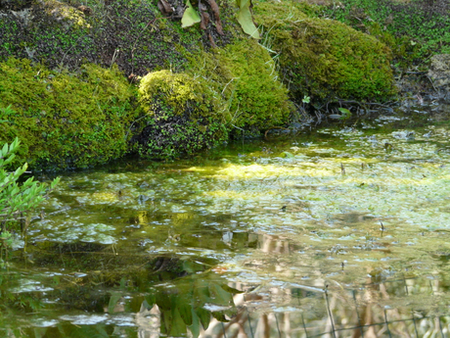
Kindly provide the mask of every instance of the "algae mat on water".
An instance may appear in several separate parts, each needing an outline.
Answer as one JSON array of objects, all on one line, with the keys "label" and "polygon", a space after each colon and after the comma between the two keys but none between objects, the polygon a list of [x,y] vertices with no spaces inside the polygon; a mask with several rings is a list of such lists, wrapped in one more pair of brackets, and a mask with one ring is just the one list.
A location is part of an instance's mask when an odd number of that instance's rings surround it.
[{"label": "algae mat on water", "polygon": [[[119,333],[123,324],[117,316],[126,317],[130,332],[155,332],[172,336],[182,335],[178,330],[201,332],[200,323],[210,331],[202,336],[217,336],[224,330],[229,335],[239,329],[251,336],[264,332],[270,336],[286,334],[297,337],[309,337],[327,332],[351,337],[357,329],[364,333],[407,332],[421,336],[433,331],[445,333],[448,325],[449,286],[449,198],[450,182],[448,128],[431,126],[415,130],[396,129],[380,132],[377,128],[391,118],[382,117],[360,130],[351,128],[325,129],[295,139],[238,144],[203,157],[174,163],[130,162],[98,170],[70,174],[62,178],[58,192],[47,202],[44,219],[33,221],[29,237],[28,253],[33,269],[9,290],[16,294],[27,295],[29,285],[38,285],[46,295],[45,311],[36,308],[25,324],[34,328],[42,318],[53,319],[51,327],[95,327]],[[147,328],[139,317],[152,308],[152,316],[160,321],[157,327]],[[63,311],[55,304],[51,311],[48,306],[57,296],[70,306]],[[78,310],[91,311],[87,317],[80,318]],[[48,276],[38,283],[38,274]],[[221,324],[228,315],[231,323]],[[209,323],[211,313],[216,319]],[[186,293],[190,286],[194,293]]]}]

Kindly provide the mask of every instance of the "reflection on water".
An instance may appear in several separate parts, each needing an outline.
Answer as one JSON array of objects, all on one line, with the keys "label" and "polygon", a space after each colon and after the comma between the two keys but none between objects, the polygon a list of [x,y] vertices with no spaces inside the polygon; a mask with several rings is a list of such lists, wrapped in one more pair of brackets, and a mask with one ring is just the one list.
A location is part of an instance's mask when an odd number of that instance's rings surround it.
[{"label": "reflection on water", "polygon": [[[433,295],[436,291],[436,283],[431,283],[426,287],[429,281],[406,280],[361,285],[359,289],[335,290],[330,289],[316,290],[300,285],[292,285],[288,288],[273,288],[265,293],[264,297],[251,294],[242,301],[245,306],[242,311],[228,323],[214,322],[202,337],[235,336],[237,331],[248,337],[419,337],[438,336],[447,337],[449,333],[449,316],[440,316],[433,312],[418,310],[412,305],[404,302],[405,297],[411,289],[420,288],[419,284],[423,285],[423,292],[428,295]],[[420,308],[420,298],[424,298],[423,294],[411,294],[407,297]],[[265,297],[272,299],[265,303],[266,309],[261,309],[261,303]],[[402,288],[405,293],[401,298],[398,292]],[[267,304],[276,303],[276,310]]]},{"label": "reflection on water", "polygon": [[64,175],[58,189],[31,224],[25,253],[18,249],[11,261],[11,269],[0,274],[0,336],[13,337],[197,337],[450,337],[450,267],[450,216],[448,203],[450,194],[450,161],[448,127],[432,126],[411,130],[398,128],[382,132],[377,128],[391,120],[380,118],[358,130],[353,128],[323,129],[314,134],[288,139],[237,144],[216,153],[174,163],[160,163],[127,161],[96,170]]}]

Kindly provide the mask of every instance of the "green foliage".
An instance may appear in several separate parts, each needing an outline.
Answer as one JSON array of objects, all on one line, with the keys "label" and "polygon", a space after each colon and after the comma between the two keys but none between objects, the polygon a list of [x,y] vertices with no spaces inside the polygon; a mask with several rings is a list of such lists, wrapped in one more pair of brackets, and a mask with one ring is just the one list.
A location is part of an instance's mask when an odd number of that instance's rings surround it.
[{"label": "green foliage", "polygon": [[338,109],[341,113],[341,117],[339,119],[341,120],[345,120],[349,119],[352,115],[352,114],[348,109],[344,108],[338,108]]},{"label": "green foliage", "polygon": [[133,104],[134,92],[117,68],[103,69],[94,65],[84,65],[78,75],[65,72],[51,71],[41,65],[32,66],[29,60],[10,59],[4,63],[0,63],[0,118],[2,130],[0,142],[10,142],[16,137],[21,137],[24,144],[15,163],[28,162],[33,168],[50,169],[81,168],[105,163],[109,160],[123,156],[127,150],[127,142],[130,137],[128,129],[134,117],[134,109]]},{"label": "green foliage", "polygon": [[5,15],[0,22],[0,56],[0,61],[5,61],[11,56],[19,58],[29,58],[33,60],[39,60],[52,67],[61,64],[70,64],[71,68],[79,66],[82,58],[90,54],[96,54],[96,47],[90,34],[90,25],[86,21],[82,12],[71,6],[58,1],[46,0],[35,3],[29,8],[16,15]]},{"label": "green foliage", "polygon": [[256,133],[287,122],[292,107],[288,99],[288,93],[286,87],[279,81],[275,63],[266,49],[253,40],[243,40],[229,45],[222,49],[216,49],[209,52],[202,52],[191,57],[190,72],[195,75],[206,79],[210,88],[215,91],[217,96],[222,97],[225,103],[223,109],[227,124],[232,128],[243,129]]},{"label": "green foliage", "polygon": [[[251,0],[235,0],[235,4],[238,9],[237,14],[237,20],[244,32],[253,38],[258,39],[260,38],[259,32],[253,21],[250,9],[251,5],[252,5]],[[185,4],[186,9],[181,20],[183,28],[189,27],[197,23],[200,23],[200,27],[205,30],[207,27],[210,20],[212,19],[209,13],[205,17],[207,5],[202,4],[203,9],[200,10],[203,20],[200,15],[194,8],[189,0],[187,0]],[[223,31],[219,12],[219,8],[214,0],[205,2],[211,7],[212,15],[216,30],[222,35]]]},{"label": "green foliage", "polygon": [[50,191],[54,189],[60,178],[55,179],[50,185],[50,187],[44,184],[37,182],[31,177],[22,183],[19,183],[20,178],[26,171],[28,167],[26,163],[12,172],[7,172],[6,169],[13,161],[20,144],[18,137],[11,144],[5,143],[0,151],[0,222],[1,226],[0,233],[0,262],[3,263],[3,259],[11,243],[11,224],[16,224],[19,217],[26,217],[26,214],[31,211],[44,201],[45,196]]},{"label": "green foliage", "polygon": [[[26,171],[28,167],[26,163],[12,172],[7,172],[6,167],[14,160],[15,154],[20,144],[19,140],[17,137],[9,146],[7,142],[0,151],[0,223],[4,224],[13,217],[31,210],[44,201],[44,195],[48,193],[49,189],[47,185],[37,182],[31,177],[21,184],[18,183],[19,179]],[[50,191],[54,188],[60,179],[55,179],[50,186]]]},{"label": "green foliage", "polygon": [[[110,66],[115,62],[128,77],[131,73],[141,76],[156,68],[161,69],[181,69],[186,60],[178,48],[196,49],[202,33],[195,29],[181,29],[180,23],[161,16],[155,2],[144,0],[119,0],[107,3],[94,0],[81,0],[65,1],[44,0],[27,3],[27,10],[14,15],[4,15],[0,21],[0,61],[7,61],[9,57],[26,58],[43,64],[51,69],[64,68],[77,71],[84,63],[91,63]],[[88,9],[90,14],[85,14],[78,9],[80,5]]]},{"label": "green foliage", "polygon": [[370,100],[386,100],[394,94],[393,77],[390,65],[391,56],[390,49],[375,38],[357,31],[337,21],[314,18],[309,18],[301,11],[301,7],[292,2],[274,3],[259,3],[255,8],[255,19],[263,26],[266,36],[266,41],[270,42],[270,48],[279,54],[279,64],[293,97],[299,101],[306,95],[310,95],[313,101],[332,101],[338,98],[343,99]]},{"label": "green foliage", "polygon": [[224,123],[224,116],[220,113],[221,99],[209,87],[203,79],[193,77],[185,73],[173,73],[167,70],[150,73],[142,78],[139,89],[139,100],[144,116],[140,117],[140,123],[141,133],[134,138],[136,150],[142,155],[160,159],[171,158],[183,155],[191,155],[201,150],[213,147],[227,139],[227,133]]}]

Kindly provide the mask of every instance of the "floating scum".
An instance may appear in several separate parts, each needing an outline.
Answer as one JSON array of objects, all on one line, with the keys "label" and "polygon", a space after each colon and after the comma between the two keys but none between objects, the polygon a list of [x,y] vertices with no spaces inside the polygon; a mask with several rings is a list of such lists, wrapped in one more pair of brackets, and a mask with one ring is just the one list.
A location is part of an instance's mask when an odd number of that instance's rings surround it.
[{"label": "floating scum", "polygon": [[[357,149],[353,150],[355,156],[340,151],[335,158],[312,156],[306,159],[300,148],[294,157],[290,158],[275,157],[256,160],[263,163],[241,164],[228,164],[212,176],[218,180],[228,182],[218,186],[222,188],[205,192],[206,196],[213,197],[218,208],[222,199],[226,203],[225,208],[234,203],[246,209],[248,205],[272,206],[276,203],[282,203],[287,200],[313,202],[308,209],[312,216],[316,219],[350,211],[368,213],[378,217],[397,218],[425,229],[433,229],[446,228],[450,222],[448,214],[436,212],[445,205],[449,191],[447,170],[439,159],[435,145],[406,144],[393,138],[389,141],[399,150],[388,155],[384,149],[383,158],[379,156],[360,156]],[[441,206],[427,210],[428,200]],[[400,162],[400,156],[407,157],[414,154],[415,159],[408,159]],[[315,149],[306,148],[302,151],[310,153]],[[341,172],[340,163],[345,167],[345,175]]]}]

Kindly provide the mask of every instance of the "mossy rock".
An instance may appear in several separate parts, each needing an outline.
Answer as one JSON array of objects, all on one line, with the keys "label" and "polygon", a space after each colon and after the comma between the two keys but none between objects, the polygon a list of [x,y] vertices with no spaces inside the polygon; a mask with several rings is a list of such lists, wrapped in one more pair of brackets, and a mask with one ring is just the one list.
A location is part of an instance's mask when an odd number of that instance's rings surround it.
[{"label": "mossy rock", "polygon": [[212,90],[226,102],[223,109],[227,124],[230,130],[237,135],[243,131],[247,134],[257,135],[261,132],[275,126],[284,125],[288,120],[293,107],[289,99],[287,88],[280,82],[275,63],[268,51],[252,39],[238,41],[223,48],[217,48],[208,52],[203,51],[192,57],[189,72],[205,79]]},{"label": "mossy rock", "polygon": [[340,99],[344,99],[384,101],[395,95],[394,80],[390,64],[391,58],[391,53],[389,48],[374,37],[357,31],[350,27],[337,21],[332,20],[306,17],[297,3],[289,2],[275,3],[265,2],[255,5],[255,20],[263,26],[268,47],[278,53],[281,71],[294,99],[301,100],[305,95],[312,97],[313,101],[328,102]]},{"label": "mossy rock", "polygon": [[74,26],[81,29],[91,28],[90,24],[86,22],[83,12],[77,9],[66,3],[54,0],[35,0],[34,3],[36,7],[41,9],[47,16],[50,22],[57,23],[62,26],[66,30]]},{"label": "mossy rock", "polygon": [[167,69],[147,74],[140,82],[139,93],[139,101],[144,114],[140,119],[141,132],[133,140],[135,144],[134,149],[138,151],[140,155],[156,159],[167,159],[187,155],[191,155],[202,150],[213,147],[227,140],[228,137],[220,107],[222,102],[201,78],[196,78],[184,73],[173,73]]},{"label": "mossy rock", "polygon": [[[34,169],[54,169],[83,168],[105,163],[110,160],[121,157],[126,153],[128,140],[131,136],[128,129],[132,122],[135,110],[133,105],[134,91],[116,67],[105,69],[89,64],[83,66],[81,73],[76,75],[65,72],[51,71],[41,65],[32,65],[29,60],[11,59],[4,63],[0,63],[0,114],[2,133],[0,133],[0,143],[10,142],[17,136],[22,142],[20,161],[27,161]],[[5,109],[8,105],[12,109]]]}]

